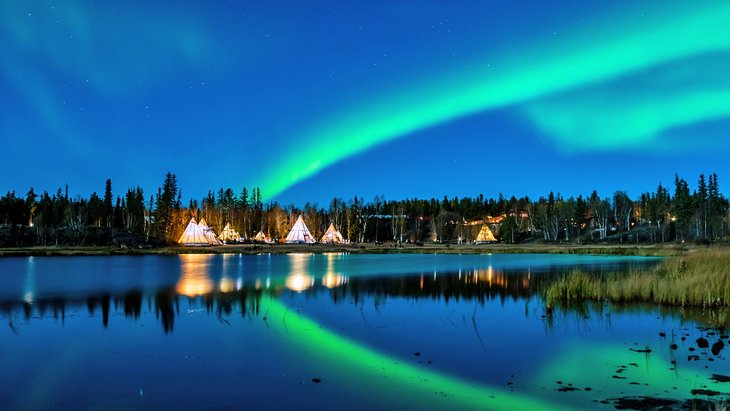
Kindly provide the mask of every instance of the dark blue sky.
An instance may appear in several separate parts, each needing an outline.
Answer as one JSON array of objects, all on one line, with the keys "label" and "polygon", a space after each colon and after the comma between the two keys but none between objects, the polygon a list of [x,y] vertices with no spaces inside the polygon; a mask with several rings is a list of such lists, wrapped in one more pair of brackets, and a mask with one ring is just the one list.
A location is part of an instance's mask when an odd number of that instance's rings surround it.
[{"label": "dark blue sky", "polygon": [[0,1],[0,138],[4,153],[0,168],[0,189],[24,193],[30,188],[53,191],[68,182],[72,195],[103,191],[105,178],[111,178],[117,194],[138,183],[151,195],[168,171],[176,173],[185,198],[202,196],[210,189],[259,185],[265,193],[284,203],[327,202],[333,197],[395,198],[467,195],[545,195],[552,190],[566,195],[589,194],[593,188],[606,197],[621,188],[636,196],[662,182],[670,185],[676,172],[694,184],[699,173],[719,172],[722,191],[727,165],[730,106],[730,33],[725,29],[730,7],[718,1],[691,7],[683,2],[569,1],[560,3],[499,1],[291,2],[195,2],[157,3]]}]

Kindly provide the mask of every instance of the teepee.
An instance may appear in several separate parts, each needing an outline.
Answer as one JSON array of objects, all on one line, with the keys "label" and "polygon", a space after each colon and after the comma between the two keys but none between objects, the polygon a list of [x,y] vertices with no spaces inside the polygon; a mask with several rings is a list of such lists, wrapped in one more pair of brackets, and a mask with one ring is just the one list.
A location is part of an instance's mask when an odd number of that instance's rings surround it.
[{"label": "teepee", "polygon": [[261,242],[268,243],[272,240],[270,238],[263,233],[263,231],[259,231],[252,239],[252,241],[257,242]]},{"label": "teepee", "polygon": [[292,228],[286,238],[286,243],[314,243],[315,241],[306,225],[303,220],[301,215],[300,215]]},{"label": "teepee", "polygon": [[229,223],[227,223],[222,231],[218,237],[219,240],[225,243],[239,241],[241,237],[239,233],[231,227]]},{"label": "teepee", "polygon": [[324,234],[320,240],[320,243],[333,244],[340,244],[346,242],[340,232],[336,229],[332,223],[331,223],[329,227]]},{"label": "teepee", "polygon": [[205,219],[203,217],[200,222],[198,224],[201,229],[203,232],[210,245],[220,245],[222,244],[218,239],[216,235],[213,231],[206,223]]},{"label": "teepee", "polygon": [[251,239],[254,241],[263,241],[267,238],[266,237],[262,231],[260,231]]},{"label": "teepee", "polygon": [[479,244],[497,242],[497,241],[488,225],[489,224],[484,223],[476,239],[475,243]]},{"label": "teepee", "polygon": [[177,242],[186,246],[205,246],[209,245],[208,239],[203,231],[197,223],[195,218],[191,218],[190,222],[181,236]]}]

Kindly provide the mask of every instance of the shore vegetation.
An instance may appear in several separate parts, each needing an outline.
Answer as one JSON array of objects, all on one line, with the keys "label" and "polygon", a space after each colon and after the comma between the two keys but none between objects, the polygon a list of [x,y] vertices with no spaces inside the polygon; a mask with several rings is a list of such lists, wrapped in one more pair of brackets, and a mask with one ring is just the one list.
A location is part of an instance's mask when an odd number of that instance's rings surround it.
[{"label": "shore vegetation", "polygon": [[707,248],[691,250],[679,256],[667,257],[653,268],[648,270],[632,269],[626,272],[609,273],[598,275],[576,270],[545,287],[544,295],[548,309],[557,305],[595,301],[600,302],[607,301],[616,303],[631,302],[644,302],[680,306],[711,307],[730,307],[730,250],[722,248]]}]

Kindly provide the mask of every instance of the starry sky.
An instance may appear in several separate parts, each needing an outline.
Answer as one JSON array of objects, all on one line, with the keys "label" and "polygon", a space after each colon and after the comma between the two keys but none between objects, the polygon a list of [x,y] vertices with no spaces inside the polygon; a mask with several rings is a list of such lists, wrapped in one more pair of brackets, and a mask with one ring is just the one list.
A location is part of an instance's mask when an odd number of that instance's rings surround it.
[{"label": "starry sky", "polygon": [[567,196],[590,193],[595,188],[605,197],[622,188],[634,197],[661,184],[672,185],[675,172],[694,185],[699,174],[718,172],[723,193],[725,176],[730,176],[730,29],[730,4],[726,1],[486,1],[200,1],[153,2],[0,0],[0,141],[4,150],[0,167],[0,190],[24,193],[30,188],[53,191],[67,183],[72,196],[104,191],[104,180],[111,177],[116,195],[137,184],[149,195],[160,185],[167,170],[176,174],[185,199],[201,197],[210,189],[260,186],[265,199],[298,204],[310,201],[325,205],[332,198],[415,197],[525,195],[535,197],[555,191]]}]

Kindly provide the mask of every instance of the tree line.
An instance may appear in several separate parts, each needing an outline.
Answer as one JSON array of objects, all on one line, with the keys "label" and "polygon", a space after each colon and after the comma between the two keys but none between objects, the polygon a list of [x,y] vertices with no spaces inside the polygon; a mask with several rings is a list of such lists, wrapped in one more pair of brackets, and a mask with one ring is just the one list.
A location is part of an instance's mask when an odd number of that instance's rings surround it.
[{"label": "tree line", "polygon": [[300,214],[316,239],[320,237],[331,223],[353,242],[379,242],[474,241],[483,224],[488,224],[503,243],[541,242],[556,243],[640,242],[651,243],[680,241],[709,242],[723,240],[729,233],[729,202],[720,192],[717,174],[700,175],[692,189],[686,180],[675,175],[673,187],[659,186],[632,199],[625,191],[617,191],[608,197],[593,191],[587,196],[567,197],[551,192],[534,200],[526,196],[487,198],[481,194],[475,197],[387,200],[381,195],[368,202],[356,196],[349,200],[334,198],[325,206],[308,202],[302,207],[262,201],[260,189],[243,187],[238,193],[231,188],[212,190],[202,199],[192,199],[184,206],[176,175],[169,172],[155,193],[146,198],[141,187],[128,188],[123,194],[114,195],[111,180],[106,180],[102,196],[94,192],[87,197],[68,197],[68,186],[53,193],[36,193],[32,187],[23,197],[12,191],[0,197],[0,246],[61,245],[163,245],[177,240],[191,218],[204,219],[218,233],[228,222],[246,238],[252,238],[259,230],[273,238],[284,238]]}]

